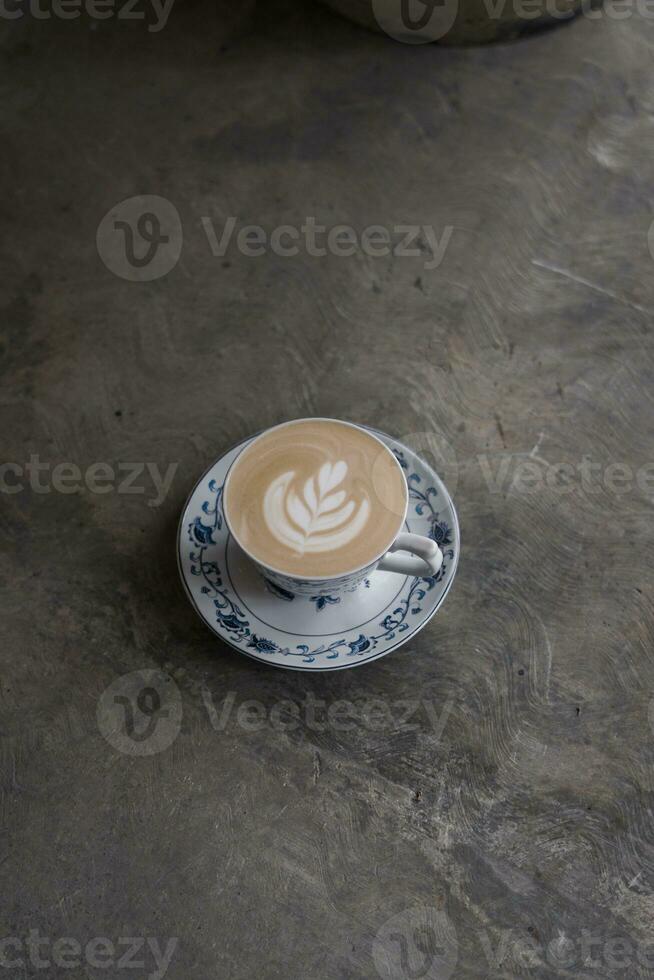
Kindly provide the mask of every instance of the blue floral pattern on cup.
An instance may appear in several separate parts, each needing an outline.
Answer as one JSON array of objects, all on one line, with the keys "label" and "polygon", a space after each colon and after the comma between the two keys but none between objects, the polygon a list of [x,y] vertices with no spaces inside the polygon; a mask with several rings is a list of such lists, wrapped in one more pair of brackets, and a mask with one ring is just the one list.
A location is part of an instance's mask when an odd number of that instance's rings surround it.
[{"label": "blue floral pattern on cup", "polygon": [[340,603],[340,597],[328,595],[317,595],[309,597],[311,602],[315,603],[316,611],[320,611],[329,605],[334,605]]}]

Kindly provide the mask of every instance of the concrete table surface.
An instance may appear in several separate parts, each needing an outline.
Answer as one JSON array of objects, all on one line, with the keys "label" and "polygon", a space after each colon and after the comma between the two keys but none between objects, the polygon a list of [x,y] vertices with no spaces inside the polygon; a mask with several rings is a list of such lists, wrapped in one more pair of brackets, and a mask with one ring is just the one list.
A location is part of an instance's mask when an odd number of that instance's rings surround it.
[{"label": "concrete table surface", "polygon": [[[652,551],[654,266],[647,239],[654,206],[653,24],[643,13],[578,21],[512,45],[459,49],[405,45],[363,31],[313,3],[227,4],[178,0],[163,27],[143,1],[147,19],[107,16],[1,18],[2,325],[1,666],[1,977],[312,978],[646,977],[654,973],[652,811],[654,688]],[[289,417],[331,415],[376,425],[439,459],[461,519],[463,550],[457,580],[441,612],[407,647],[361,669],[316,676],[259,666],[222,645],[198,620],[180,588],[174,557],[176,522],[187,493],[209,462],[246,434]],[[157,195],[140,227],[126,199]],[[400,226],[420,227],[407,249]]]}]

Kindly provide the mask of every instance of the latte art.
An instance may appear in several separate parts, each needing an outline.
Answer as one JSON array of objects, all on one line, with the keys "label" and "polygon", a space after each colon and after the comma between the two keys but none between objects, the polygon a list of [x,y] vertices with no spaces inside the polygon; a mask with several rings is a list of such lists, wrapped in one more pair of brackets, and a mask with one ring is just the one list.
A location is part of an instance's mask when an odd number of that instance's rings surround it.
[{"label": "latte art", "polygon": [[230,530],[240,545],[257,561],[273,570],[296,576],[317,577],[342,575],[371,563],[390,546],[400,529],[406,508],[407,488],[401,468],[388,449],[373,436],[358,427],[333,420],[301,420],[272,428],[253,441],[241,454],[228,474],[222,507]]},{"label": "latte art", "polygon": [[269,530],[279,542],[300,554],[332,551],[341,548],[356,537],[363,529],[369,517],[370,505],[366,498],[357,505],[352,499],[346,500],[346,491],[329,492],[343,482],[348,470],[347,462],[341,460],[333,464],[325,462],[316,475],[306,479],[300,496],[293,487],[297,474],[293,471],[283,474],[273,481],[265,494],[263,508],[265,520]]}]

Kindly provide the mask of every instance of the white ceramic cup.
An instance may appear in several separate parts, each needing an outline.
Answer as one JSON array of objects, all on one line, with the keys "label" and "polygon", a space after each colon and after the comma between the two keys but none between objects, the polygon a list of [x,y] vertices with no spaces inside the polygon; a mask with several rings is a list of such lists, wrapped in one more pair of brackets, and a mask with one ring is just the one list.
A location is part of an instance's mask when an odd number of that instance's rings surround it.
[{"label": "white ceramic cup", "polygon": [[340,420],[316,418],[293,420],[263,431],[242,449],[255,451],[256,441],[276,429],[302,422],[337,422],[359,429],[379,444],[380,452],[391,458],[402,475],[405,490],[404,511],[399,514],[397,528],[380,554],[366,565],[347,570],[337,576],[307,577],[292,575],[267,565],[255,558],[239,539],[229,521],[227,504],[231,477],[240,457],[240,453],[232,463],[226,477],[223,490],[223,514],[230,533],[241,549],[253,563],[264,578],[280,588],[298,595],[336,595],[342,592],[353,590],[375,570],[391,572],[407,576],[430,577],[438,573],[443,560],[443,555],[437,544],[429,537],[403,531],[409,503],[409,490],[400,464],[390,449],[367,428]]}]

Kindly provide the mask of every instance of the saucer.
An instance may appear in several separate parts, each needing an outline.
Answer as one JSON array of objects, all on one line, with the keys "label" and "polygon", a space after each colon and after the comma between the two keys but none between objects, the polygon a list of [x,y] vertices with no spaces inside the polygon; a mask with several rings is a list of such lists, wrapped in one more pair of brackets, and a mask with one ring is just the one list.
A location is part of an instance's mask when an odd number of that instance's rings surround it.
[{"label": "saucer", "polygon": [[333,670],[353,667],[380,658],[408,641],[425,626],[442,604],[454,578],[459,557],[460,537],[456,511],[446,488],[433,469],[405,445],[380,431],[369,429],[394,452],[404,471],[411,495],[405,530],[432,537],[443,551],[443,563],[436,577],[417,578],[377,571],[349,593],[331,596],[299,597],[263,580],[229,534],[222,513],[221,498],[225,477],[233,460],[252,439],[247,439],[221,456],[204,474],[188,498],[180,520],[177,543],[179,572],[191,603],[202,619],[220,638],[240,652],[271,665],[298,670]]}]

